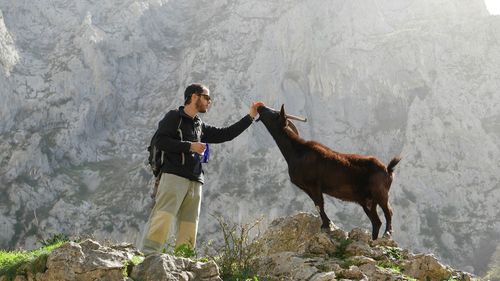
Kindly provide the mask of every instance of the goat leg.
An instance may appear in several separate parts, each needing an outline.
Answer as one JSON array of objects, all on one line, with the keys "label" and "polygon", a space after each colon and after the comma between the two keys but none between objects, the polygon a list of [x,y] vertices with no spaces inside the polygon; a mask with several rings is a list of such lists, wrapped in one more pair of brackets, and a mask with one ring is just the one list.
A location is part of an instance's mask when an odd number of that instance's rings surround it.
[{"label": "goat leg", "polygon": [[387,201],[383,203],[385,204],[381,204],[381,207],[384,213],[384,214],[386,221],[386,227],[383,237],[387,238],[391,238],[392,236],[392,213],[393,215],[392,209],[388,201]]},{"label": "goat leg", "polygon": [[324,210],[324,201],[323,194],[319,192],[311,192],[313,193],[308,193],[308,194],[314,202],[317,210],[318,211],[322,221],[321,229],[323,230],[327,230],[327,231],[331,230],[331,221],[326,214]]},{"label": "goat leg", "polygon": [[382,223],[377,213],[376,208],[377,204],[371,200],[368,200],[371,202],[366,202],[362,205],[363,209],[370,220],[372,224],[372,239],[375,240],[378,238],[378,234]]}]

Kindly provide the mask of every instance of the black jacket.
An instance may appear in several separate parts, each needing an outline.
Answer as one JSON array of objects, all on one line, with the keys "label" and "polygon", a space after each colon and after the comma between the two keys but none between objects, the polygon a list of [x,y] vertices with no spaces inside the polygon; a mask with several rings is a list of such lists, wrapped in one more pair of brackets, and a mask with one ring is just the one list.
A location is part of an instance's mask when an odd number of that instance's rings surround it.
[{"label": "black jacket", "polygon": [[[204,183],[204,179],[202,165],[200,161],[201,157],[198,153],[190,152],[191,142],[220,143],[232,140],[240,134],[252,124],[253,119],[248,114],[239,121],[228,127],[222,128],[214,127],[206,124],[197,116],[193,119],[184,112],[184,108],[182,105],[179,109],[169,111],[159,123],[157,145],[161,150],[165,151],[165,160],[161,171],[164,173],[170,173],[192,180]],[[179,123],[180,125],[180,132],[178,131]],[[182,133],[182,142],[181,139],[181,131]]]}]

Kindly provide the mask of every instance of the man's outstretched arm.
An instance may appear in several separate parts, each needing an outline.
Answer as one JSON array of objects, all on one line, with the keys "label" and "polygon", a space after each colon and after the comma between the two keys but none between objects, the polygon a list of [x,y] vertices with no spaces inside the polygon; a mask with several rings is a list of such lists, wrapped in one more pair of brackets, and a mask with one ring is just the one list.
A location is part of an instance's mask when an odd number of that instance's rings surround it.
[{"label": "man's outstretched arm", "polygon": [[203,124],[203,133],[201,141],[208,143],[220,143],[232,140],[239,135],[246,129],[251,125],[257,114],[257,108],[264,105],[262,102],[253,102],[250,107],[249,113],[237,122],[228,127],[220,128],[209,125]]}]

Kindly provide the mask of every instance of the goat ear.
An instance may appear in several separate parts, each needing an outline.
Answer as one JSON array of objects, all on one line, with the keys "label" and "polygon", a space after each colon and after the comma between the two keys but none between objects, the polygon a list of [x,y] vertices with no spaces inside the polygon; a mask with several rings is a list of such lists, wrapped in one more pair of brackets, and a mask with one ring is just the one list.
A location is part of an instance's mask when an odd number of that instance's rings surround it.
[{"label": "goat ear", "polygon": [[284,104],[282,104],[280,112],[279,121],[280,119],[280,124],[283,128],[284,127],[287,125],[287,120],[285,111],[284,106]]}]

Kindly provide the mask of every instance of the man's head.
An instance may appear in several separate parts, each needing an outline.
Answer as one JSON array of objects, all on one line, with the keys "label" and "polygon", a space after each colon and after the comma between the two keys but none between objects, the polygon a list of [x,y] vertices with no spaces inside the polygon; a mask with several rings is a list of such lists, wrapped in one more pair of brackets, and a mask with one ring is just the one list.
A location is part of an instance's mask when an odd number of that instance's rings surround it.
[{"label": "man's head", "polygon": [[204,113],[208,110],[208,106],[211,102],[210,92],[208,88],[202,84],[195,83],[190,85],[186,88],[184,94],[184,105],[189,106],[194,106],[198,112]]}]

